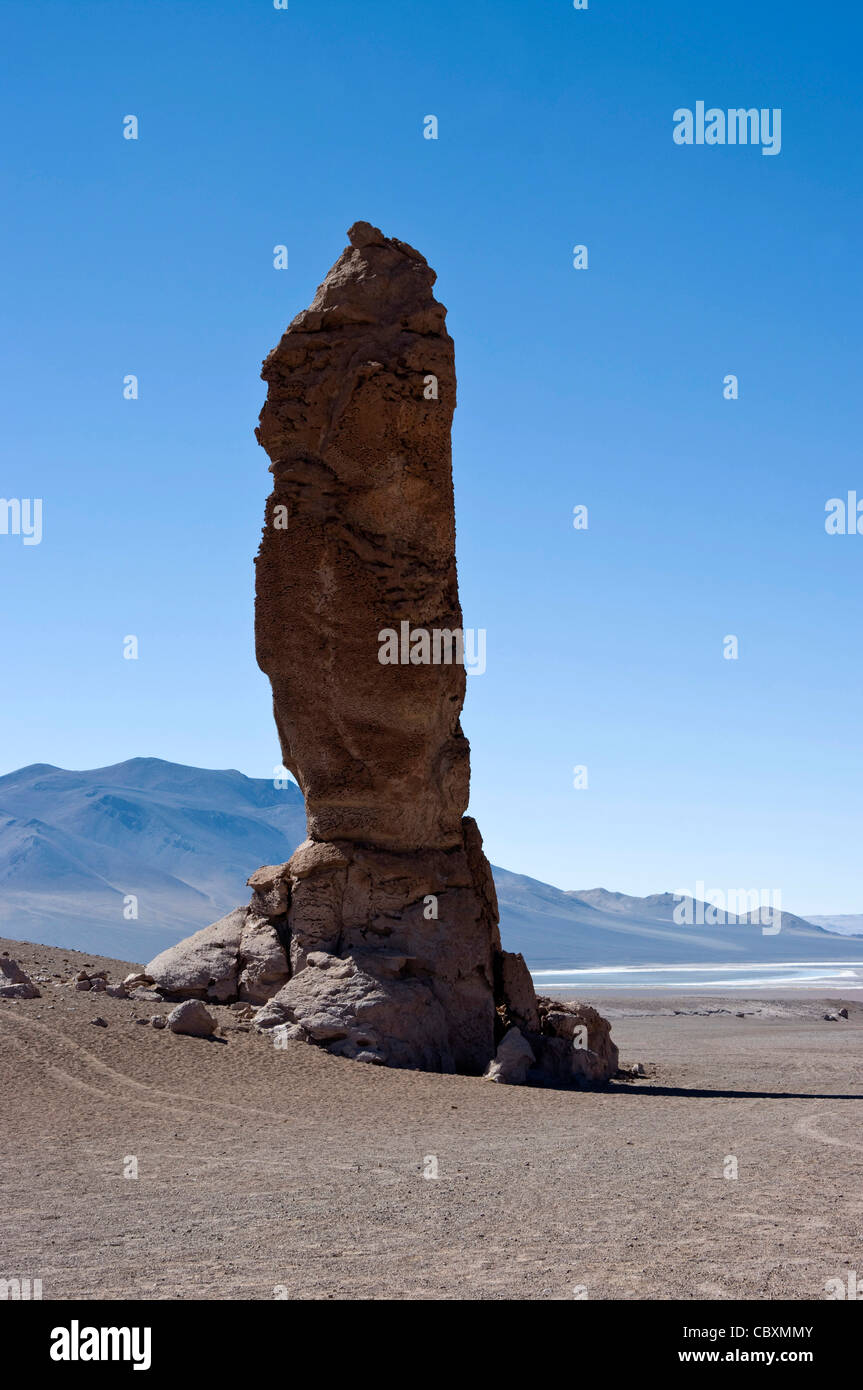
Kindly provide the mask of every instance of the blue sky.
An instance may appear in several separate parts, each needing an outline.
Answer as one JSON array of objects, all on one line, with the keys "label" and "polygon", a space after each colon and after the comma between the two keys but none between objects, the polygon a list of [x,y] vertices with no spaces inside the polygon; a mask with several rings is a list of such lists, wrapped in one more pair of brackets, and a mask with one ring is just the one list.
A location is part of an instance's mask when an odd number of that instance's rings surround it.
[{"label": "blue sky", "polygon": [[[566,0],[292,0],[286,13],[264,0],[4,1],[3,175],[2,496],[44,499],[42,544],[0,534],[1,773],[34,761],[90,768],[141,754],[268,777],[279,758],[267,687],[252,654],[253,563],[270,474],[252,433],[264,395],[259,364],[343,249],[347,225],[362,218],[419,247],[435,268],[455,343],[460,395],[454,434],[459,573],[466,625],[488,630],[488,671],[470,679],[463,723],[473,748],[472,808],[494,862],[569,889],[600,885],[634,893],[709,887],[778,888],[794,912],[861,912],[861,536],[827,536],[824,503],[863,485],[860,457],[860,8],[847,4],[594,0],[582,12]],[[782,108],[782,153],[765,158],[757,147],[675,145],[672,113],[701,99],[717,107]],[[139,636],[139,660],[122,660],[124,635]],[[588,245],[589,270],[572,269],[573,245]],[[589,530],[572,529],[572,508],[589,506]],[[123,400],[125,374],[139,376],[139,400]],[[739,660],[722,659],[725,635],[739,636]],[[139,140],[122,139],[125,115],[138,115]],[[273,269],[273,246],[289,246],[289,269]],[[739,376],[739,400],[722,398],[727,373]],[[439,140],[422,138],[425,115],[438,115]],[[588,789],[572,788],[574,765],[588,765]]]}]

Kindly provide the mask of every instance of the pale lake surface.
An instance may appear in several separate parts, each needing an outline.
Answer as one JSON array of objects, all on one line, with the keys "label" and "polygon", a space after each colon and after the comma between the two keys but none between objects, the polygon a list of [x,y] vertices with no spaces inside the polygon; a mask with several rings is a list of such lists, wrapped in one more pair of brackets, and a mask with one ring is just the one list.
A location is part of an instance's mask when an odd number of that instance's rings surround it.
[{"label": "pale lake surface", "polygon": [[838,961],[833,963],[794,962],[764,965],[754,964],[644,967],[640,966],[621,966],[587,969],[548,969],[531,971],[538,994],[564,990],[581,998],[591,994],[606,996],[626,991],[639,992],[666,991],[681,995],[701,991],[717,994],[742,991],[805,990],[811,993],[820,989],[852,993],[863,992],[863,965],[859,962]]}]

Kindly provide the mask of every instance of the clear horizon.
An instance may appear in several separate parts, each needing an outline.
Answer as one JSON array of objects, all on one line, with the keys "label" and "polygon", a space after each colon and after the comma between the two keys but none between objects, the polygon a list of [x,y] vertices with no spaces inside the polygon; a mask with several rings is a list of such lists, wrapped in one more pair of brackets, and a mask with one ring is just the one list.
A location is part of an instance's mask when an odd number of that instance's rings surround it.
[{"label": "clear horizon", "polygon": [[[858,193],[860,13],[731,2],[710,14],[677,0],[663,6],[508,2],[378,3],[375,20],[348,0],[273,6],[201,0],[122,7],[94,1],[9,9],[3,29],[15,62],[0,99],[12,139],[3,153],[5,300],[6,429],[0,496],[43,500],[41,543],[0,533],[4,667],[0,775],[36,762],[87,770],[145,756],[270,779],[280,760],[267,683],[253,659],[253,567],[271,475],[253,432],[264,397],[259,365],[345,246],[347,226],[363,218],[418,247],[433,266],[455,344],[459,391],[453,442],[460,586],[465,626],[487,632],[487,670],[469,679],[462,724],[472,746],[472,806],[492,862],[565,890],[593,883],[639,897],[696,886],[780,889],[784,908],[801,916],[858,914],[863,751],[859,730],[862,535],[827,534],[825,507],[863,488],[859,456]],[[674,143],[674,111],[707,107],[781,110],[781,150]],[[122,138],[127,113],[139,117],[138,140]],[[426,114],[439,117],[438,140],[423,138]],[[723,398],[726,375],[738,376],[739,400]],[[588,269],[573,269],[575,246],[588,247]],[[275,246],[288,246],[288,269],[274,269]],[[739,638],[738,660],[722,657],[727,636]],[[138,377],[138,399],[123,399],[127,375]],[[588,506],[587,530],[572,526],[578,505]],[[122,656],[128,635],[138,637],[138,659]]]}]

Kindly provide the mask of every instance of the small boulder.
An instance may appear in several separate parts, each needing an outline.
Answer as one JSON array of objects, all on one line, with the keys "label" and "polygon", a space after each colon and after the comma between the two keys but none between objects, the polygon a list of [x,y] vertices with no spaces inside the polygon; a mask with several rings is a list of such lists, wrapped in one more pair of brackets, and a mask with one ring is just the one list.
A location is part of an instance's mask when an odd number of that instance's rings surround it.
[{"label": "small boulder", "polygon": [[303,1020],[303,1027],[313,1041],[318,1042],[331,1042],[346,1038],[349,1032],[349,1026],[341,1017],[321,1012],[307,1016]]},{"label": "small boulder", "polygon": [[277,999],[272,999],[256,1011],[254,1018],[254,1028],[262,1031],[277,1027],[285,1023],[289,1018],[289,1009]]},{"label": "small boulder", "polygon": [[151,976],[142,972],[133,972],[126,976],[122,983],[126,989],[130,989],[140,986],[151,986],[154,982]]},{"label": "small boulder", "polygon": [[29,999],[41,997],[41,992],[26,973],[19,967],[16,961],[5,955],[0,958],[0,998],[15,999]]},{"label": "small boulder", "polygon": [[165,1029],[166,1025],[166,1016],[157,1013],[150,1018],[150,1023],[153,1028],[159,1030]]},{"label": "small boulder", "polygon": [[504,1084],[520,1085],[525,1083],[529,1068],[534,1065],[536,1059],[533,1050],[517,1026],[513,1026],[506,1033],[498,1046],[495,1057],[489,1064],[484,1075],[484,1079]]},{"label": "small boulder", "polygon": [[210,1037],[216,1030],[216,1021],[200,999],[185,1000],[167,1015],[167,1026],[174,1033],[200,1037]]},{"label": "small boulder", "polygon": [[309,1042],[309,1035],[301,1025],[281,1023],[273,1028],[271,1034],[274,1047],[278,1050],[283,1050],[288,1042],[292,1041],[301,1042]]}]

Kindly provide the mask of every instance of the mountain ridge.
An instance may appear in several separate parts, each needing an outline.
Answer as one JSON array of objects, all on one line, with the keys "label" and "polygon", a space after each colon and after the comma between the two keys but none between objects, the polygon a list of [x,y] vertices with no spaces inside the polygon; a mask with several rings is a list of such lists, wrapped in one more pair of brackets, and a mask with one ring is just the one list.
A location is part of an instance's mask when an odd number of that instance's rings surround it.
[{"label": "mountain ridge", "polygon": [[[148,756],[89,770],[66,770],[47,763],[32,764],[0,777],[0,931],[11,937],[144,960],[248,900],[247,878],[260,864],[284,862],[306,835],[303,797],[293,781],[278,789],[271,780],[249,778],[236,769],[204,769]],[[739,962],[851,956],[863,960],[863,937],[833,934],[822,925],[782,912],[780,933],[766,936],[750,918],[732,919],[723,926],[683,926],[672,919],[680,897],[664,891],[641,898],[602,888],[566,891],[493,865],[501,912],[501,934],[507,950],[522,951],[532,968]]]}]

